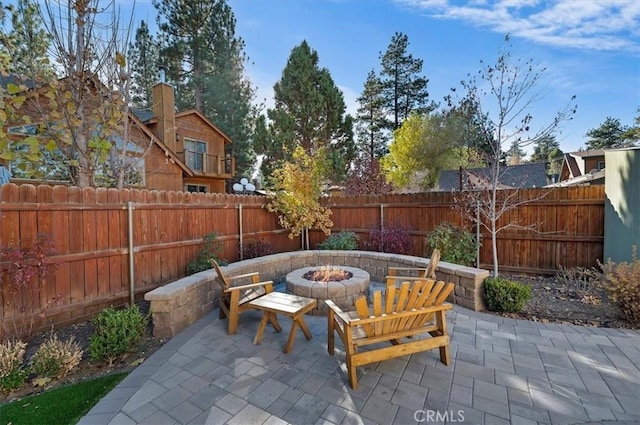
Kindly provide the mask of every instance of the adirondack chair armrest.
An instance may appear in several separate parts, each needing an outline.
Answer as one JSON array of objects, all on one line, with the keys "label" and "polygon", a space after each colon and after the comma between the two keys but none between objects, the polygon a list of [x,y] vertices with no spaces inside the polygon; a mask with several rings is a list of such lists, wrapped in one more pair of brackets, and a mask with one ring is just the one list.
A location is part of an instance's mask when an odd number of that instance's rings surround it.
[{"label": "adirondack chair armrest", "polygon": [[227,279],[231,281],[243,278],[251,277],[259,275],[259,272],[251,272],[253,273],[248,273],[235,276],[227,277]]},{"label": "adirondack chair armrest", "polygon": [[261,287],[268,286],[273,284],[273,281],[263,281],[265,282],[254,283],[245,285],[233,286],[226,289],[225,288],[225,292],[229,292],[241,290],[245,290],[255,288]]},{"label": "adirondack chair armrest", "polygon": [[342,322],[348,325],[351,321],[351,318],[338,306],[331,300],[327,299],[325,302],[328,308],[332,310],[334,312],[335,316],[339,318]]}]

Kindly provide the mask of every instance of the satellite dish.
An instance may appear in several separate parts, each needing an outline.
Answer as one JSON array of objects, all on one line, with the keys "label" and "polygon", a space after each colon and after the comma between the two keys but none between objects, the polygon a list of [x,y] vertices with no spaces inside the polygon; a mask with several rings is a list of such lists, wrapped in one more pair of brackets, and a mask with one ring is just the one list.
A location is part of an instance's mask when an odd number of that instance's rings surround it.
[{"label": "satellite dish", "polygon": [[241,185],[246,186],[248,183],[248,179],[246,178],[242,178],[240,181]]},{"label": "satellite dish", "polygon": [[242,192],[243,190],[243,185],[239,184],[240,183],[236,183],[234,184],[233,185],[233,190],[237,192]]}]

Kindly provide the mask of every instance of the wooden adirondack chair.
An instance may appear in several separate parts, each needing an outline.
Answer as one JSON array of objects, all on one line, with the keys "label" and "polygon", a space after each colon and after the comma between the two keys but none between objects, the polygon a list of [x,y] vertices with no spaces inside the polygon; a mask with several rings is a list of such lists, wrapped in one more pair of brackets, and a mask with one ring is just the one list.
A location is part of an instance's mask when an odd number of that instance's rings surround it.
[{"label": "wooden adirondack chair", "polygon": [[[453,307],[444,301],[454,288],[454,283],[435,282],[431,279],[412,282],[403,282],[397,294],[395,284],[388,289],[384,301],[380,290],[373,293],[373,305],[370,310],[364,295],[355,301],[356,312],[345,312],[329,299],[325,301],[328,306],[328,353],[334,355],[334,330],[344,343],[349,382],[353,389],[358,388],[356,367],[439,347],[440,361],[446,365],[450,364],[449,337],[447,333],[445,312]],[[380,342],[390,342],[391,346],[375,347],[366,347]]]},{"label": "wooden adirondack chair", "polygon": [[390,277],[397,276],[395,280],[402,281],[402,277],[406,276],[409,277],[415,277],[426,278],[436,280],[435,270],[436,270],[441,255],[439,249],[434,249],[429,262],[426,268],[402,267],[389,267],[389,271],[388,276]]},{"label": "wooden adirondack chair", "polygon": [[[219,305],[220,309],[220,319],[228,318],[228,335],[236,333],[240,313],[253,308],[247,304],[251,301],[273,291],[273,281],[260,281],[259,272],[249,273],[231,277],[225,276],[217,262],[212,259],[211,262],[218,276],[216,280],[221,286],[221,292]],[[241,279],[250,279],[251,283],[247,284],[234,286],[232,283]],[[279,323],[271,321],[274,328],[279,329]]]}]

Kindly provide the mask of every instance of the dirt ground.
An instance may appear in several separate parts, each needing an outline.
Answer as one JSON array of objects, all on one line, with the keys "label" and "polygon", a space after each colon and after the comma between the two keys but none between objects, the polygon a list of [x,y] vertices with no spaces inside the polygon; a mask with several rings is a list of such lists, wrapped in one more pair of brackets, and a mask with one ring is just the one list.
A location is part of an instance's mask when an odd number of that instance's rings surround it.
[{"label": "dirt ground", "polygon": [[[582,283],[565,284],[553,276],[502,275],[512,280],[527,284],[532,287],[532,296],[520,314],[505,314],[503,315],[543,322],[551,322],[610,328],[633,328],[620,315],[618,308],[606,296],[603,291]],[[147,358],[167,341],[152,337],[152,326],[148,327],[147,332],[137,351],[121,359],[111,366],[89,360],[88,351],[89,342],[93,330],[90,322],[84,322],[58,330],[58,336],[62,341],[74,336],[86,353],[78,368],[71,374],[44,387],[37,387],[29,383],[21,390],[8,394],[0,394],[0,404],[51,388],[111,373],[131,370],[141,361]],[[48,334],[44,333],[35,336],[28,341],[27,358],[30,358],[40,342],[48,338]],[[148,303],[143,302],[138,305],[145,315],[149,308]]]}]

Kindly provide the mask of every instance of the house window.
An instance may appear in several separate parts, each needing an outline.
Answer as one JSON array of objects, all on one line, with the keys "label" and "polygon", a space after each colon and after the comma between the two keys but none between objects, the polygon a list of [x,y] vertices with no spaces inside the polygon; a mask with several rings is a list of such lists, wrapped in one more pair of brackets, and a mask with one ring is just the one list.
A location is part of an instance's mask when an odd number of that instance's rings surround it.
[{"label": "house window", "polygon": [[186,190],[187,192],[198,193],[207,193],[208,191],[208,187],[207,185],[187,184],[186,186]]},{"label": "house window", "polygon": [[598,161],[597,164],[597,170],[601,170],[605,168],[605,161]]},{"label": "house window", "polygon": [[188,167],[195,171],[205,172],[205,161],[207,149],[207,145],[206,142],[198,141],[189,139],[185,139],[185,153],[186,163]]}]

